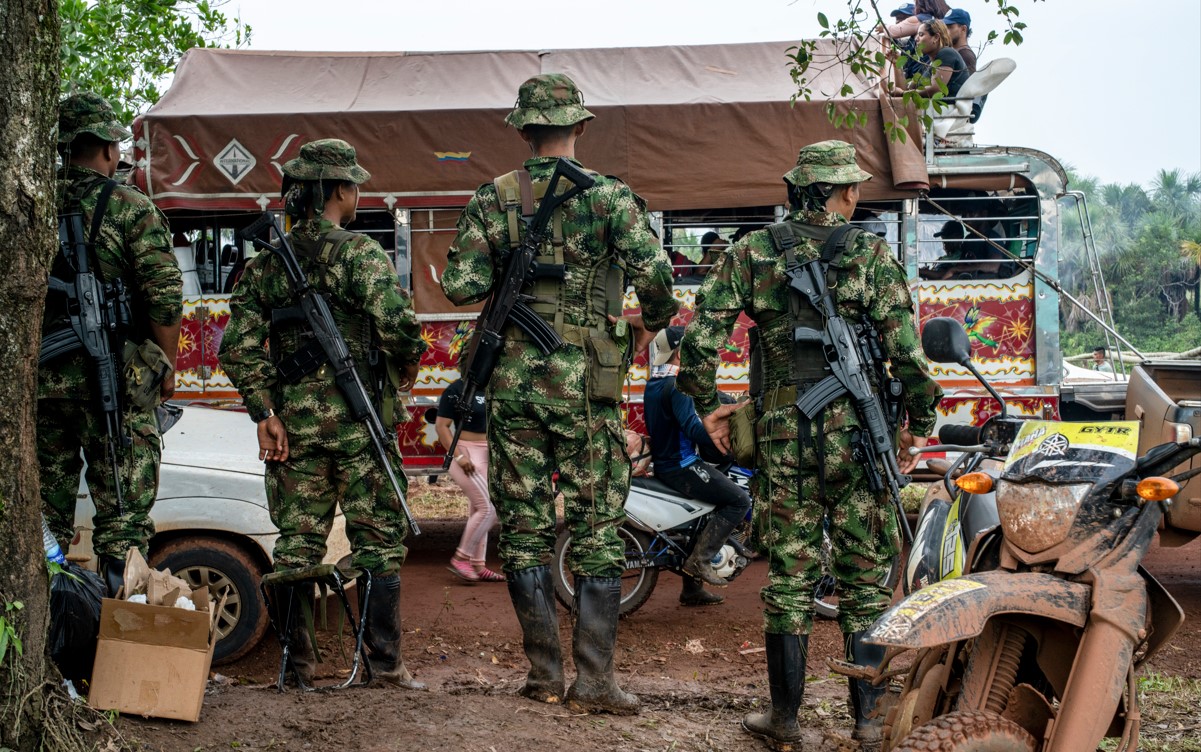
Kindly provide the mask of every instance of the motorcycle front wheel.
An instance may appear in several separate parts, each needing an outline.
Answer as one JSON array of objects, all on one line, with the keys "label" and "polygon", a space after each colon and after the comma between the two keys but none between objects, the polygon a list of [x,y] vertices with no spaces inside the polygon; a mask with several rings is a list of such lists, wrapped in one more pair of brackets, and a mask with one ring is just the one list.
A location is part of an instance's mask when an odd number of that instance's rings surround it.
[{"label": "motorcycle front wheel", "polygon": [[[621,576],[622,584],[619,616],[624,617],[640,608],[650,597],[656,584],[659,573],[657,567],[637,567],[625,569]],[[569,611],[573,606],[575,593],[573,576],[568,569],[567,560],[572,540],[571,532],[563,531],[556,540],[551,568],[556,598]],[[616,530],[625,547],[626,562],[641,560],[651,548],[653,537],[648,533],[623,524]]]},{"label": "motorcycle front wheel", "polygon": [[1016,723],[988,711],[957,711],[939,717],[916,729],[895,748],[895,752],[1034,752],[1037,742],[1026,730]]}]

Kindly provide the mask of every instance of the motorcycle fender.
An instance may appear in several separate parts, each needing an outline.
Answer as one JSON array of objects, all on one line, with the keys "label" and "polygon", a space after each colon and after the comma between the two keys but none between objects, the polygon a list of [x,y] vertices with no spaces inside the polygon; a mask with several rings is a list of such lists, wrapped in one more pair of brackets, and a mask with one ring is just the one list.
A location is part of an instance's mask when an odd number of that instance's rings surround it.
[{"label": "motorcycle fender", "polygon": [[925,648],[970,638],[979,634],[990,619],[1001,614],[1021,614],[1047,618],[1080,627],[1086,623],[1091,607],[1091,587],[1071,582],[1049,574],[991,571],[936,583],[918,591],[891,608],[872,625],[865,637],[867,643],[900,648]]},{"label": "motorcycle fender", "polygon": [[630,491],[625,504],[625,513],[635,525],[650,532],[660,532],[672,529],[711,512],[716,507],[696,500],[683,498],[654,489],[634,486]]}]

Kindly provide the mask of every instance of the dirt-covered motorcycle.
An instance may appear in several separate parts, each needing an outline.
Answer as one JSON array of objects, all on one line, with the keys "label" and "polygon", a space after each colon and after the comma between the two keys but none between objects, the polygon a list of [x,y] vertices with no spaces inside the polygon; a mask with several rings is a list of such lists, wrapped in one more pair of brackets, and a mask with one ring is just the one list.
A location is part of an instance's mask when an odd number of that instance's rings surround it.
[{"label": "dirt-covered motorcycle", "polygon": [[[1184,619],[1181,609],[1164,588],[1140,566],[1172,497],[1193,471],[1170,474],[1201,451],[1201,437],[1161,444],[1138,456],[1139,422],[1063,423],[1028,419],[1015,424],[1012,437],[998,436],[989,450],[1005,459],[999,468],[982,467],[957,479],[958,487],[995,494],[999,533],[996,568],[934,583],[916,591],[885,613],[869,630],[866,641],[887,647],[882,665],[859,676],[891,687],[879,709],[883,716],[885,750],[1093,750],[1105,736],[1120,737],[1118,749],[1135,750],[1139,733],[1137,670],[1169,640]],[[957,321],[936,319],[926,323],[922,344],[931,360],[958,363],[972,370],[969,343]]]}]

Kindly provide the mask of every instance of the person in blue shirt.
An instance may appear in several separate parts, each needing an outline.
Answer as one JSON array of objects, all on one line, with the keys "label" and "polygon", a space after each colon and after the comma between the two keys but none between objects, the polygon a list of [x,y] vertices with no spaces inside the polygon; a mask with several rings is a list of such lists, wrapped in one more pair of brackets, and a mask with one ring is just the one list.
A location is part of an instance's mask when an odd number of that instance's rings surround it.
[{"label": "person in blue shirt", "polygon": [[679,345],[684,333],[684,326],[671,326],[659,332],[654,341],[653,370],[644,395],[645,422],[650,438],[654,477],[684,496],[718,506],[697,539],[693,550],[684,563],[684,589],[679,600],[685,605],[705,605],[722,602],[722,597],[705,591],[700,582],[723,587],[729,583],[715,573],[711,561],[725,543],[731,533],[745,518],[751,506],[750,494],[705,459],[721,462],[725,459],[712,443],[696,412],[693,399],[676,390],[676,378],[679,362]]}]

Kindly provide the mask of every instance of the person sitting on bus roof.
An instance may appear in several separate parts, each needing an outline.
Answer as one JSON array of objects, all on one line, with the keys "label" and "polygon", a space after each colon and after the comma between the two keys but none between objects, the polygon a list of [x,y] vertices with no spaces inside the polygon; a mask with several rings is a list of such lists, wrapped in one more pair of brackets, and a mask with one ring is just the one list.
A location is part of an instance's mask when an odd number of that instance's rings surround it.
[{"label": "person sitting on bus roof", "polygon": [[975,73],[977,68],[977,56],[967,42],[972,33],[970,14],[965,10],[957,8],[952,10],[943,19],[951,38],[951,45],[962,57],[966,65],[969,74]]},{"label": "person sitting on bus roof", "polygon": [[[907,90],[917,90],[921,95],[929,97],[946,88],[945,97],[954,98],[970,74],[961,55],[951,47],[950,35],[942,21],[934,19],[920,24],[915,41],[918,49],[923,53],[917,72],[905,78],[904,69],[895,69],[895,81],[889,88],[891,96],[901,96]],[[897,60],[897,51],[893,49],[887,53],[890,60]],[[918,88],[922,81],[927,81],[923,87]]]}]

